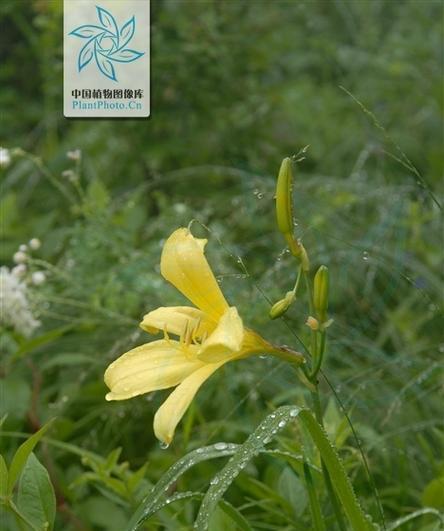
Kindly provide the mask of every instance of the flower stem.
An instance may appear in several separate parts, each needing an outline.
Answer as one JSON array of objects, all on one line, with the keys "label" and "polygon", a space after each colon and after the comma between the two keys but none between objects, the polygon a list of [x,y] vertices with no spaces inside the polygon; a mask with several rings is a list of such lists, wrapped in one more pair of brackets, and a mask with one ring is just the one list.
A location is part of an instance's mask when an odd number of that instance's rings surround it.
[{"label": "flower stem", "polygon": [[294,295],[296,295],[299,287],[301,277],[303,272],[302,267],[303,266],[300,266],[298,272],[294,287],[292,291]]},{"label": "flower stem", "polygon": [[[322,365],[324,355],[326,340],[326,335],[325,330],[321,330],[320,335],[319,350],[316,351],[314,358],[312,371],[309,375],[309,379],[316,384],[317,379],[317,375]],[[314,333],[317,334],[317,332]]]},{"label": "flower stem", "polygon": [[311,511],[312,515],[313,525],[315,531],[326,531],[325,523],[323,519],[319,501],[315,486],[311,475],[310,468],[305,460],[303,466],[305,480],[309,497]]},{"label": "flower stem", "polygon": [[[317,348],[317,332],[311,329],[310,340],[310,351],[312,358],[311,362],[312,366],[312,370],[311,373],[307,374],[308,378],[312,381],[311,375],[318,363]],[[314,315],[314,308],[312,288],[311,282],[308,273],[304,270],[304,278],[306,286],[309,305],[309,311],[310,315]]]},{"label": "flower stem", "polygon": [[[321,465],[325,483],[326,487],[339,527],[341,531],[346,531],[347,529],[345,523],[337,497],[335,492],[333,486],[329,473],[322,459],[321,460]],[[315,415],[317,420],[319,424],[323,427],[323,417],[319,394],[317,386],[316,385],[316,390],[311,393]]]}]

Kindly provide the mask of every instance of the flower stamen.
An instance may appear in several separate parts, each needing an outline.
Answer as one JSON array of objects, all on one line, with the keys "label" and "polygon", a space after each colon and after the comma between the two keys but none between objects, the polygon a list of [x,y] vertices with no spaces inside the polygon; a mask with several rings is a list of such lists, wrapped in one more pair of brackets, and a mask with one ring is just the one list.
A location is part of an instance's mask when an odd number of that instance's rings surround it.
[{"label": "flower stamen", "polygon": [[192,330],[191,339],[194,345],[195,344],[199,344],[199,339],[200,339],[198,334],[200,326],[202,321],[201,317],[199,317],[195,325]]},{"label": "flower stamen", "polygon": [[167,344],[171,345],[171,340],[168,333],[167,329],[167,325],[168,324],[164,323],[163,327],[164,339],[169,343]]}]

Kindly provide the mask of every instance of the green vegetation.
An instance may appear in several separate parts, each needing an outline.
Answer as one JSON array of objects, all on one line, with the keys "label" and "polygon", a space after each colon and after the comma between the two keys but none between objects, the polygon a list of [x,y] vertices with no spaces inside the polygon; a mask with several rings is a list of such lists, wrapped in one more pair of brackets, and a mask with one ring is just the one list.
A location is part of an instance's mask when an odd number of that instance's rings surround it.
[{"label": "green vegetation", "polygon": [[[335,489],[345,527],[371,521],[388,530],[427,531],[443,529],[444,487],[442,216],[443,134],[443,3],[435,0],[228,1],[152,0],[152,116],[147,120],[65,120],[62,111],[62,2],[47,0],[4,0],[0,6],[2,38],[8,45],[0,70],[0,145],[5,148],[1,176],[2,299],[0,387],[0,520],[2,529],[43,529],[46,521],[57,530],[123,531],[142,514],[151,516],[140,527],[151,531],[191,531],[196,518],[212,531],[341,529],[330,491]],[[131,348],[152,339],[137,326],[143,315],[154,308],[186,303],[160,275],[159,260],[165,238],[194,219],[193,232],[208,239],[207,256],[229,302],[237,307],[245,323],[274,343],[302,351],[310,342],[305,283],[283,317],[269,319],[270,307],[293,288],[298,269],[277,228],[274,199],[277,173],[282,160],[309,146],[296,165],[293,207],[297,233],[311,257],[310,279],[321,264],[329,267],[329,329],[319,386],[320,408],[331,445],[307,408],[312,408],[312,393],[289,364],[272,357],[254,357],[225,365],[202,387],[182,421],[169,448],[162,450],[152,431],[153,415],[170,391],[161,391],[124,401],[106,402],[103,375],[109,363]],[[254,441],[263,425],[269,437]],[[329,490],[323,468],[328,470],[333,484]],[[26,255],[25,267],[11,271],[22,259]]]}]

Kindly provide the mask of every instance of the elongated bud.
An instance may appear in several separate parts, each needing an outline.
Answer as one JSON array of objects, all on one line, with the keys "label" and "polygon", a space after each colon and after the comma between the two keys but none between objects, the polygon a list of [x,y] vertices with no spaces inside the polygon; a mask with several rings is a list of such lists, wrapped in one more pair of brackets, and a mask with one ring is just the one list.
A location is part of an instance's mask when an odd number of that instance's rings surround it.
[{"label": "elongated bud", "polygon": [[322,323],[326,321],[327,317],[328,302],[329,282],[329,275],[328,268],[322,264],[317,271],[314,280],[313,302],[315,310],[317,315]]},{"label": "elongated bud", "polygon": [[276,191],[276,212],[278,229],[284,236],[289,246],[291,252],[293,256],[298,257],[301,261],[302,266],[305,271],[309,271],[309,263],[307,254],[302,244],[294,238],[292,201],[292,189],[293,183],[292,162],[290,158],[286,157],[282,161],[278,175]]},{"label": "elongated bud", "polygon": [[288,309],[292,303],[295,299],[295,295],[293,291],[289,291],[284,298],[278,301],[274,304],[270,310],[269,315],[270,319],[275,319],[283,315]]},{"label": "elongated bud", "polygon": [[282,161],[278,175],[276,193],[276,211],[278,228],[281,233],[292,236],[293,232],[292,194],[292,184],[293,180],[292,169],[292,163],[290,158],[286,157]]}]

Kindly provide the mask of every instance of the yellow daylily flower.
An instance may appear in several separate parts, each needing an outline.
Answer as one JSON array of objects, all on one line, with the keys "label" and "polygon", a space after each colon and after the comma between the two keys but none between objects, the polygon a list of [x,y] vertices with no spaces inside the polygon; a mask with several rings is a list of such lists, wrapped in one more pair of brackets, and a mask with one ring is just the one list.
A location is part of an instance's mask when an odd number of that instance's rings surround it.
[{"label": "yellow daylily flower", "polygon": [[220,367],[230,361],[261,353],[274,354],[299,364],[304,362],[303,356],[284,347],[276,347],[251,330],[245,328],[236,308],[228,305],[205,257],[204,250],[207,240],[195,238],[187,228],[179,228],[166,240],[161,257],[161,274],[196,306],[161,307],[145,315],[140,327],[152,335],[162,331],[165,338],[139,346],[122,355],[107,368],[103,379],[111,391],[106,395],[106,400],[122,400],[157,390],[176,387],[156,413],[154,419],[154,431],[157,438],[165,444],[169,444],[173,438],[176,427],[202,384]]}]

